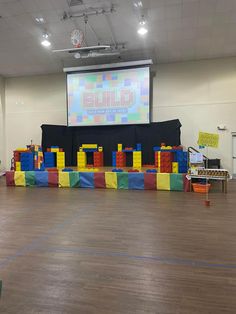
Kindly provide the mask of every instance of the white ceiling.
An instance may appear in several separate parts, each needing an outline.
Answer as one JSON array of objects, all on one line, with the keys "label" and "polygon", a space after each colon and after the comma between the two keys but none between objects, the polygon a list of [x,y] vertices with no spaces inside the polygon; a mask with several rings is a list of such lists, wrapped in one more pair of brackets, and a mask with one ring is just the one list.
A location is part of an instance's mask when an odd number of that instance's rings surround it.
[{"label": "white ceiling", "polygon": [[[60,20],[64,11],[76,12],[91,7],[109,7],[112,3],[117,6],[116,13],[107,16],[94,16],[89,18],[89,23],[102,43],[107,44],[113,43],[112,36],[116,42],[125,43],[127,50],[121,54],[121,61],[149,58],[153,58],[154,63],[161,63],[230,56],[236,56],[236,0],[142,0],[144,7],[147,11],[149,34],[143,39],[137,34],[138,18],[131,0],[84,0],[85,6],[77,6],[70,9],[66,0],[0,0],[0,75],[7,76],[12,76],[49,73],[61,71],[64,66],[69,66],[85,64],[104,63],[118,61],[118,57],[111,57],[92,59],[75,60],[73,56],[57,54],[41,46],[40,42],[43,28],[35,22],[34,18],[41,16],[46,20],[45,26],[51,34],[51,39],[54,49],[67,48],[71,47],[70,38],[71,31],[76,28],[84,29],[83,19],[69,19],[65,21]],[[97,44],[96,37],[88,27],[86,39],[88,45]]]}]

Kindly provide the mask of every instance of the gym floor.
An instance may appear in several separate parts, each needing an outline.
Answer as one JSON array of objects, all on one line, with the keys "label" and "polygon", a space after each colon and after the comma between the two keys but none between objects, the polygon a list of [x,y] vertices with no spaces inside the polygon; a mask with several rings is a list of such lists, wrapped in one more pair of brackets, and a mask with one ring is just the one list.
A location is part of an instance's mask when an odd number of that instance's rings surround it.
[{"label": "gym floor", "polygon": [[0,178],[0,278],[3,282],[2,296],[0,302],[0,313],[15,313],[19,314],[38,313],[74,313],[79,314],[88,313],[109,314],[122,313],[199,314],[236,313],[236,182],[230,181],[228,195],[217,191],[210,193],[211,208],[204,207],[204,194],[175,192],[67,189],[47,188],[23,188],[5,187],[4,178]]}]

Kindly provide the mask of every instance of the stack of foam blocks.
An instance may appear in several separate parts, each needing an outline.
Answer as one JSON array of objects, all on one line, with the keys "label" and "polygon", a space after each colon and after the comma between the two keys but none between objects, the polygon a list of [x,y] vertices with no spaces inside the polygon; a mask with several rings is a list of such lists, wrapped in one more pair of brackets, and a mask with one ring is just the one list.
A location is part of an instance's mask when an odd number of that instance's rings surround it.
[{"label": "stack of foam blocks", "polygon": [[175,154],[175,162],[178,163],[178,173],[187,173],[188,171],[188,153],[183,151],[177,151]]},{"label": "stack of foam blocks", "polygon": [[33,171],[34,169],[34,156],[32,152],[24,152],[20,154],[20,161],[21,167],[21,171]]},{"label": "stack of foam blocks", "polygon": [[155,152],[155,167],[158,168],[160,173],[187,173],[188,169],[188,153],[182,150],[178,147],[165,146],[163,147],[156,147],[154,148]]},{"label": "stack of foam blocks", "polygon": [[33,153],[34,157],[34,169],[37,170],[44,170],[44,158],[42,150],[42,147],[40,145],[30,144],[32,145],[27,145],[27,149],[31,151]]},{"label": "stack of foam blocks", "polygon": [[14,168],[16,171],[20,171],[22,170],[21,167],[21,161],[20,159],[21,153],[28,152],[29,152],[28,150],[23,148],[21,150],[20,148],[18,149],[13,152],[14,164]]},{"label": "stack of foam blocks", "polygon": [[51,152],[45,152],[44,155],[44,162],[45,168],[52,168],[56,167],[56,164],[55,153]]},{"label": "stack of foam blocks", "polygon": [[44,153],[44,160],[45,166],[46,168],[50,168],[57,167],[58,169],[62,169],[65,168],[65,152],[63,152],[63,149],[58,147],[59,146],[52,146],[52,147],[47,149],[47,152]]},{"label": "stack of foam blocks", "polygon": [[103,156],[103,151],[98,151],[93,153],[93,157],[94,167],[103,167],[104,163]]},{"label": "stack of foam blocks", "polygon": [[60,151],[56,153],[57,168],[60,169],[66,168],[65,167],[65,152],[60,152]]},{"label": "stack of foam blocks", "polygon": [[78,151],[80,152],[77,152],[77,167],[80,168],[86,168],[87,164],[87,159],[86,152],[82,151]]},{"label": "stack of foam blocks", "polygon": [[171,173],[172,171],[172,163],[174,159],[173,153],[169,152],[161,152],[160,157],[160,172],[163,173]]},{"label": "stack of foam blocks", "polygon": [[134,151],[133,154],[133,168],[141,168],[142,166],[142,152],[140,151]]},{"label": "stack of foam blocks", "polygon": [[126,167],[126,155],[125,153],[121,151],[116,151],[118,152],[113,152],[112,155],[112,166],[115,167]]}]

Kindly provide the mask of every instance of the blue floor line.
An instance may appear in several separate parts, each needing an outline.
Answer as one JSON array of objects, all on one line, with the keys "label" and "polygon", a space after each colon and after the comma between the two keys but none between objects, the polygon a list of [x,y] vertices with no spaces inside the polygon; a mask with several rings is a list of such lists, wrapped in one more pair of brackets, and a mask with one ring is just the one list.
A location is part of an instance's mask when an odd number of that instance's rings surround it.
[{"label": "blue floor line", "polygon": [[86,212],[89,211],[84,209],[74,214],[61,223],[51,228],[49,231],[33,240],[31,242],[15,252],[15,253],[4,258],[0,261],[0,269],[7,267],[10,263],[14,261],[19,257],[23,256],[28,253],[37,249],[41,246],[43,242],[49,239],[52,235],[56,234],[56,233],[72,223],[76,218],[80,218],[84,213],[88,213]]},{"label": "blue floor line", "polygon": [[61,247],[59,248],[54,247],[50,248],[42,248],[42,252],[43,251],[58,253],[62,252],[65,253],[74,253],[94,256],[111,257],[122,257],[135,260],[157,261],[163,264],[172,265],[177,265],[182,266],[180,265],[195,267],[217,268],[232,269],[236,269],[236,264],[232,264],[216,262],[213,263],[205,261],[192,260],[188,259],[168,258],[157,256],[135,255],[131,255],[127,253],[121,252],[111,252],[99,251],[91,249],[85,248],[66,248]]},{"label": "blue floor line", "polygon": [[25,255],[31,252],[39,251],[40,252],[51,252],[58,253],[60,252],[81,254],[93,256],[114,257],[121,257],[136,260],[151,261],[155,261],[165,265],[172,265],[187,266],[199,268],[212,268],[231,269],[236,269],[236,263],[228,264],[230,263],[215,262],[211,263],[211,262],[195,260],[188,259],[168,258],[163,257],[159,256],[145,255],[132,255],[124,252],[104,251],[99,251],[95,249],[87,248],[78,248],[56,247],[51,247],[45,248],[43,244],[48,239],[59,231],[64,229],[68,225],[74,222],[75,219],[80,217],[89,211],[84,209],[80,211],[75,213],[60,224],[56,225],[46,233],[38,237],[25,246],[20,249],[13,254],[8,256],[0,261],[0,269],[7,267],[10,263],[14,262],[17,258]]}]

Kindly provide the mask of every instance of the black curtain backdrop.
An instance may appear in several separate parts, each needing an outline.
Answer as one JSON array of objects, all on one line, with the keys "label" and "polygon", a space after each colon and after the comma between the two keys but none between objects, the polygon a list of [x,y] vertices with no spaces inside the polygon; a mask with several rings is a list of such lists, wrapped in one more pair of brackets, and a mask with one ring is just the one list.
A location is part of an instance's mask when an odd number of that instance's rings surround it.
[{"label": "black curtain backdrop", "polygon": [[122,143],[123,147],[130,146],[135,148],[136,143],[141,143],[143,152],[143,164],[154,164],[154,157],[153,146],[160,146],[162,142],[172,146],[181,144],[180,137],[181,133],[180,131],[181,125],[180,121],[178,119],[169,121],[153,123],[146,125],[135,125],[113,126],[104,126],[72,127],[53,125],[42,125],[42,146],[44,151],[51,146],[58,146],[66,151],[66,166],[76,166],[77,152],[82,144],[97,144],[104,147],[104,166],[112,166],[112,151],[117,151],[117,143]]}]

